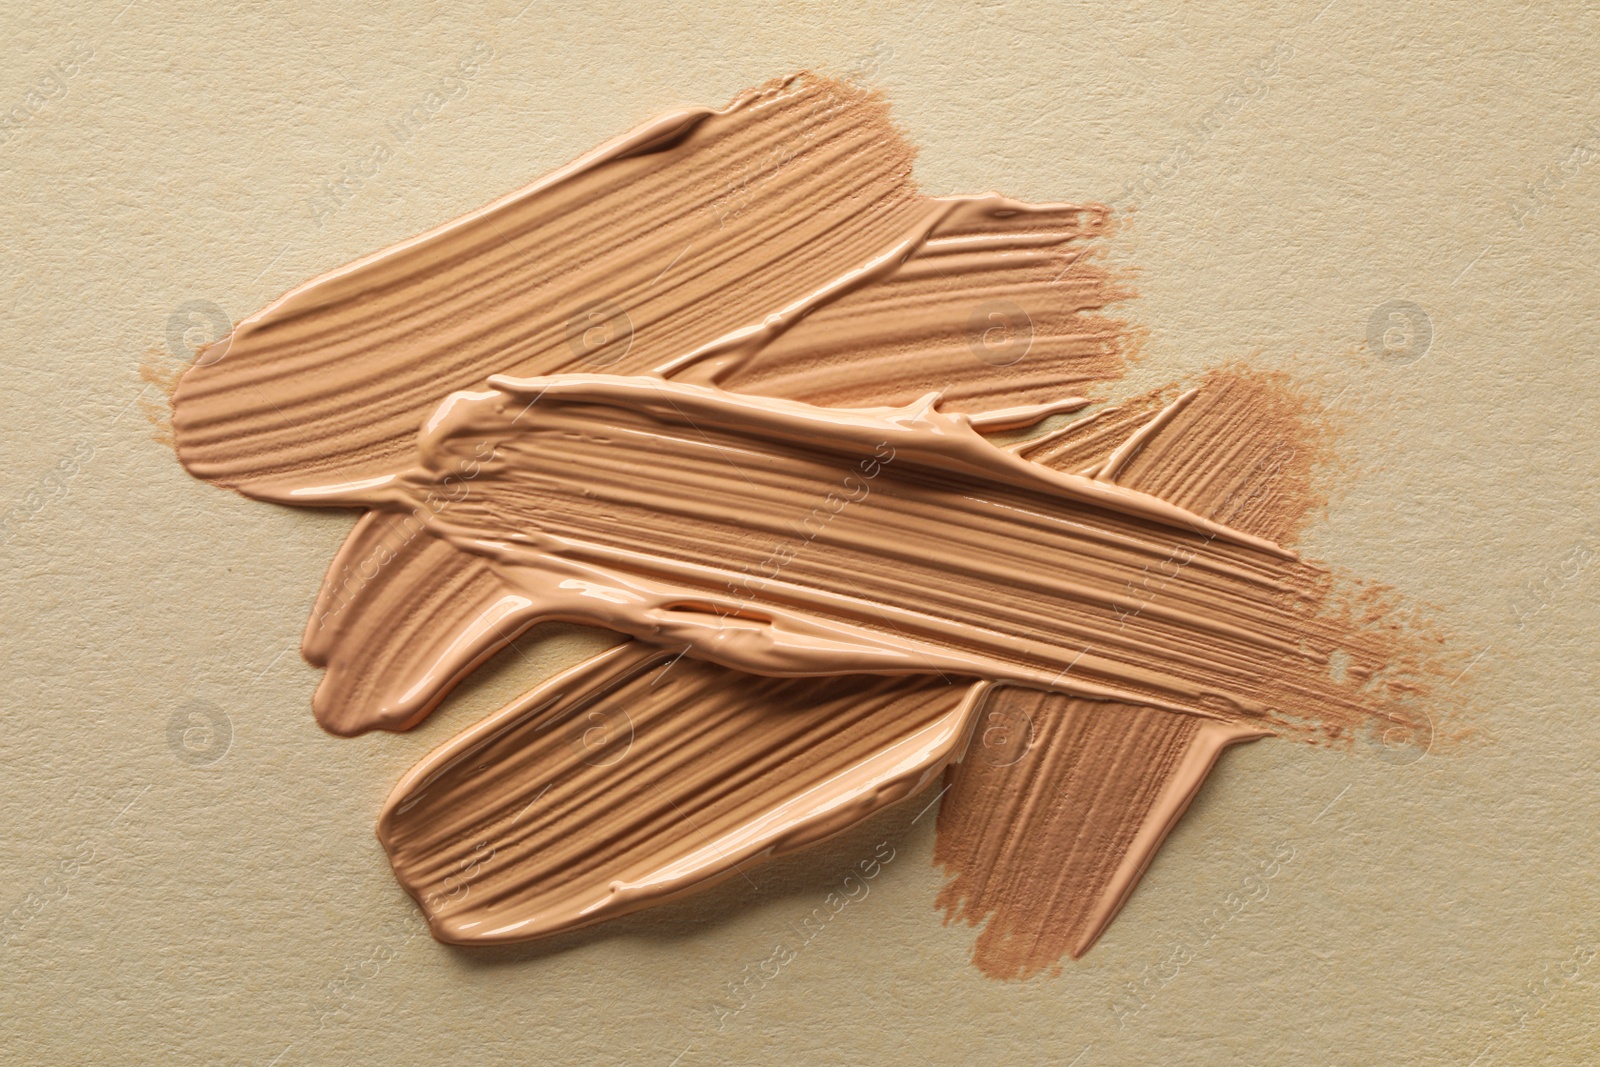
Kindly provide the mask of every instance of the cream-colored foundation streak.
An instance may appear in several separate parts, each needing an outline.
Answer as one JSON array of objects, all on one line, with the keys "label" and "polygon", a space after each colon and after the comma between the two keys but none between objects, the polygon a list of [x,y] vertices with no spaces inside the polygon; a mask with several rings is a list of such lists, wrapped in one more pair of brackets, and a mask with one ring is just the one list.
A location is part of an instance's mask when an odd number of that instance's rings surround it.
[{"label": "cream-colored foundation streak", "polygon": [[[943,415],[928,402],[902,409],[827,409],[639,377],[556,376],[538,379],[494,379],[493,389],[453,396],[430,421],[419,445],[420,466],[390,478],[292,494],[290,500],[364,505],[419,516],[432,534],[490,562],[496,575],[528,605],[517,625],[548,618],[600,626],[743,670],[774,676],[854,673],[963,675],[1213,717],[1243,716],[1285,727],[1308,718],[1336,734],[1376,716],[1405,724],[1388,686],[1366,684],[1380,664],[1319,613],[1328,578],[1267,542],[1126,487],[1051,470],[992,445],[960,415]],[[1354,663],[1343,680],[1333,678],[1328,664],[1337,647]]]},{"label": "cream-colored foundation streak", "polygon": [[[1129,356],[1128,330],[1106,309],[1132,294],[1101,258],[1106,209],[984,196],[924,197],[911,182],[912,152],[875,94],[806,75],[749,92],[722,110],[688,109],[645,124],[513,195],[300,286],[200,353],[173,396],[177,455],[193,474],[263,500],[367,509],[329,569],[303,639],[305,658],[327,670],[312,702],[318,722],[337,735],[412,728],[478,665],[542,619],[607,628],[622,643],[542,685],[434,751],[395,788],[378,827],[396,872],[444,941],[522,941],[649,906],[828,836],[946,775],[936,858],[953,877],[938,901],[948,916],[981,925],[974,961],[994,977],[1031,976],[1087,949],[1111,921],[1226,745],[1272,733],[1317,740],[1423,732],[1427,645],[1293,550],[1322,452],[1317,421],[1287,383],[1235,369],[1095,411],[1024,442],[996,443],[1049,417],[1081,412]],[[1021,718],[1027,743],[996,759],[993,724]]]},{"label": "cream-colored foundation streak", "polygon": [[429,533],[416,516],[371,511],[362,518],[331,565],[303,637],[302,652],[308,661],[327,670],[311,701],[318,722],[332,733],[349,736],[375,728],[405,731],[423,719],[463,677],[533,624],[533,603],[497,577],[483,558],[459,552]]},{"label": "cream-colored foundation streak", "polygon": [[[1139,707],[1119,707],[1014,689],[995,692],[979,716],[973,756],[951,771],[940,813],[935,861],[958,874],[937,899],[949,917],[985,925],[974,947],[974,961],[991,978],[1028,978],[1086,951],[1111,921],[1227,745],[1268,735],[1246,724],[1207,722]],[[1002,743],[983,744],[984,733],[1002,735]]]},{"label": "cream-colored foundation streak", "polygon": [[[195,475],[257,496],[262,485],[316,485],[374,475],[404,463],[421,420],[452,390],[479,386],[490,373],[534,375],[562,371],[634,373],[672,362],[820,294],[839,305],[780,346],[776,362],[722,369],[733,380],[768,386],[768,394],[891,403],[939,386],[953,401],[1008,392],[1029,401],[1058,400],[1079,383],[1116,374],[1121,364],[1116,326],[1092,313],[1125,293],[1108,273],[1086,264],[1057,287],[1045,283],[1077,260],[1103,223],[1103,209],[993,201],[994,211],[951,214],[917,193],[909,176],[913,151],[889,123],[881,98],[814,76],[779,82],[743,96],[721,111],[690,109],[646,124],[524,189],[455,221],[313,280],[240,323],[230,336],[205,349],[177,388],[173,425],[179,457]],[[808,379],[791,387],[777,381],[796,372]],[[972,338],[966,329],[979,311],[983,328]]]},{"label": "cream-colored foundation streak", "polygon": [[[948,917],[984,927],[973,949],[976,966],[995,978],[1025,978],[1058,966],[1063,955],[1081,956],[1106,929],[1226,746],[1264,736],[1253,723],[1190,723],[1146,709],[1130,709],[1126,727],[1109,727],[1104,705],[1015,689],[996,691],[979,714],[978,737],[999,739],[946,773],[949,789],[941,809],[936,860],[954,876],[938,898]],[[1291,538],[1318,503],[1312,473],[1327,461],[1327,429],[1315,405],[1281,377],[1230,369],[1212,372],[1180,407],[1177,389],[1163,390],[1110,407],[1024,445],[1019,452],[1059,468],[1097,473],[1136,436],[1143,446],[1123,455],[1119,480],[1262,535]],[[1328,591],[1322,614],[1347,647],[1364,649],[1366,660],[1387,665],[1407,724],[1401,732],[1414,746],[1432,742],[1432,729],[1421,709],[1429,672],[1424,639],[1356,609],[1352,595]],[[1164,409],[1174,413],[1158,425],[1152,416]],[[1158,426],[1157,432],[1138,436],[1140,426]]]},{"label": "cream-colored foundation streak", "polygon": [[910,680],[854,677],[802,680],[756,678],[633,641],[539,687],[439,748],[403,778],[384,807],[378,831],[400,881],[426,908],[436,938],[461,944],[519,941],[620,915],[710,884],[768,857],[794,851],[840,830],[925,786],[963,745],[983,684],[953,684],[929,676]]}]

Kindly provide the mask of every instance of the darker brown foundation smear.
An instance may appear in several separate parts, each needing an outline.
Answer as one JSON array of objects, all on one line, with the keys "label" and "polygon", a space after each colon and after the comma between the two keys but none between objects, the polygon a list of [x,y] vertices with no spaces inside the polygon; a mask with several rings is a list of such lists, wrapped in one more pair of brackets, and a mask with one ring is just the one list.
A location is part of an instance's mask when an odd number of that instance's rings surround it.
[{"label": "darker brown foundation smear", "polygon": [[1282,378],[1230,366],[1191,384],[1107,405],[1086,397],[1122,375],[1129,331],[1103,310],[1133,295],[1098,256],[1108,219],[1102,207],[920,195],[911,178],[912,153],[876,95],[811,75],[750,91],[723,110],[684,110],[647,124],[503,200],[300,286],[203,351],[175,391],[173,429],[180,459],[194,475],[266,501],[366,509],[329,571],[303,640],[306,658],[327,670],[312,702],[318,722],[337,735],[416,726],[466,674],[537,622],[556,619],[610,629],[622,642],[530,692],[434,751],[395,787],[378,825],[396,874],[445,941],[474,945],[533,939],[659,903],[836,833],[943,778],[935,860],[952,875],[937,905],[981,929],[973,959],[993,977],[1029,977],[1085,951],[1107,926],[1228,745],[1267,736],[1421,751],[1434,741],[1437,639],[1401,619],[1395,598],[1300,559],[1289,546],[1311,507],[1327,432],[1313,404]]}]

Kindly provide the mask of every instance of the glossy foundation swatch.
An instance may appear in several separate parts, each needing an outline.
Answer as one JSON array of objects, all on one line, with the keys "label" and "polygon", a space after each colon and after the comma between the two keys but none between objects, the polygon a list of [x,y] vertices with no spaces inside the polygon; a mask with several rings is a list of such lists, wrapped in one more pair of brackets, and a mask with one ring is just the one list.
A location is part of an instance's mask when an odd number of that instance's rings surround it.
[{"label": "glossy foundation swatch", "polygon": [[[408,464],[417,429],[449,391],[480,386],[489,374],[636,373],[667,365],[732,335],[764,331],[768,359],[721,368],[725,387],[813,401],[894,404],[940,388],[957,410],[1057,400],[1120,370],[1119,328],[1093,313],[1124,293],[1107,271],[1084,263],[1052,284],[1104,224],[1104,210],[1067,205],[1034,207],[991,198],[992,209],[958,212],[918,194],[911,179],[912,148],[894,131],[880,98],[814,78],[766,86],[719,110],[687,109],[650,122],[494,204],[307,283],[236,326],[231,336],[202,351],[175,396],[174,430],[181,459],[196,476],[252,494],[277,498],[286,486],[318,485],[375,474]],[[770,319],[807,302],[819,308],[805,334],[783,339]],[[976,358],[968,325],[990,303],[998,319]]]},{"label": "glossy foundation swatch", "polygon": [[179,458],[197,476],[276,503],[367,509],[328,572],[302,647],[327,672],[312,701],[318,722],[336,734],[414,727],[475,667],[539,621],[558,619],[612,630],[623,643],[546,682],[436,750],[395,787],[378,825],[397,877],[425,908],[437,938],[466,944],[525,940],[669,900],[836,833],[945,775],[936,860],[953,878],[937,902],[950,918],[982,925],[973,960],[993,977],[1028,977],[1086,950],[1113,917],[1227,745],[1273,734],[1330,742],[1368,734],[1426,744],[1431,644],[1287,548],[1314,499],[1318,422],[1289,383],[1236,368],[1113,406],[1091,395],[1123,372],[1129,330],[1104,310],[1132,294],[1099,257],[1108,219],[1100,207],[920,195],[910,178],[911,152],[876,95],[809,75],[753,90],[722,111],[686,110],[645,125],[513,195],[297,288],[200,353],[175,393],[173,426]]},{"label": "glossy foundation swatch", "polygon": [[927,784],[964,745],[972,709],[988,687],[946,682],[934,676],[900,679],[847,676],[801,680],[753,677],[634,640],[551,681],[452,740],[403,778],[383,814],[378,832],[404,883],[425,902],[436,937],[467,944],[515,941],[630,912],[735,872],[740,864],[793,851],[830,835]]},{"label": "glossy foundation swatch", "polygon": [[[976,756],[948,769],[935,860],[954,876],[938,898],[948,917],[981,926],[973,961],[996,978],[1028,978],[1088,950],[1109,923],[1227,745],[1287,730],[1246,720],[1209,723],[1127,705],[1113,719],[1102,704],[1016,688],[996,691],[978,720]],[[1122,468],[1121,480],[1258,535],[1293,538],[1317,501],[1310,475],[1323,459],[1326,434],[1313,404],[1279,376],[1253,375],[1233,368],[1213,372]],[[1351,586],[1338,594],[1324,586],[1320,612],[1346,649],[1360,647],[1367,663],[1383,663],[1397,704],[1409,708],[1375,738],[1401,752],[1424,749],[1435,741],[1433,723],[1425,716],[1429,643],[1369,609],[1373,591]],[[1157,412],[1172,409],[1174,390],[1165,390],[1110,407],[1024,447],[1039,462],[1071,469],[1096,469]],[[1370,677],[1358,668],[1361,692],[1374,693]]]}]

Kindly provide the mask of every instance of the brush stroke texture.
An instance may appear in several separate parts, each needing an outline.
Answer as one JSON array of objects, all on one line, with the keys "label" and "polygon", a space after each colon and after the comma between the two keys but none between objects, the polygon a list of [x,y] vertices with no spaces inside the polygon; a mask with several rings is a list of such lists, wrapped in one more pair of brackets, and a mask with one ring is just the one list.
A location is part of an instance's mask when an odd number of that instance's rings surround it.
[{"label": "brush stroke texture", "polygon": [[[1106,308],[1132,294],[1099,257],[1103,207],[920,195],[910,177],[912,153],[876,95],[808,76],[751,91],[720,111],[689,108],[644,125],[516,194],[296,288],[201,354],[174,394],[178,457],[193,474],[263,500],[369,508],[330,567],[302,644],[307,660],[327,669],[312,705],[333,733],[411,729],[477,666],[542,618],[584,621],[633,638],[532,691],[431,754],[395,788],[379,825],[398,878],[422,903],[440,939],[479,943],[535,937],[661,901],[837,831],[947,773],[938,858],[955,877],[939,901],[949,916],[988,923],[974,960],[995,977],[1030,975],[1099,937],[1226,745],[1272,732],[1336,739],[1370,727],[1409,730],[1417,652],[1398,628],[1340,605],[1330,575],[1278,546],[1295,531],[1310,469],[1282,391],[1216,377],[1195,392],[1139,398],[1010,447],[984,436],[1083,408],[1085,388],[1120,375],[1131,343]],[[1004,765],[970,757],[984,715],[1021,710],[1038,724],[1037,748]],[[622,758],[596,760],[582,739],[622,713],[632,738]]]}]

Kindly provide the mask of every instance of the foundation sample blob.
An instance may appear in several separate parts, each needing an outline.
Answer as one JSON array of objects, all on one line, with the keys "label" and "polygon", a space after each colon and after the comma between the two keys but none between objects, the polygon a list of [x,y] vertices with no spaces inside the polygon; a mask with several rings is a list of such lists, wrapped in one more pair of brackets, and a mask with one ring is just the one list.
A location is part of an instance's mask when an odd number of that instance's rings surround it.
[{"label": "foundation sample blob", "polygon": [[1129,331],[1104,309],[1132,295],[1099,258],[1108,218],[1098,206],[1020,203],[997,195],[927,198],[911,182],[911,152],[875,94],[807,75],[749,92],[723,110],[685,110],[644,125],[505,199],[298,287],[201,353],[175,391],[173,428],[179,457],[196,476],[277,503],[366,509],[326,576],[302,648],[326,673],[311,702],[318,722],[336,735],[413,728],[482,662],[542,620],[610,629],[623,642],[548,681],[440,747],[396,785],[378,825],[395,872],[443,941],[496,944],[552,934],[660,903],[826,838],[944,777],[935,858],[952,878],[937,902],[948,918],[981,925],[973,962],[994,978],[1030,977],[1088,949],[1106,928],[1228,745],[1271,735],[1326,742],[1368,735],[1426,743],[1429,644],[1287,547],[1306,515],[1316,452],[1315,420],[1288,382],[1236,368],[1112,406],[1090,398],[1122,374]]},{"label": "foundation sample blob", "polygon": [[549,682],[442,746],[401,781],[383,812],[378,832],[403,884],[427,906],[436,938],[465,944],[516,941],[620,915],[734,874],[742,863],[798,850],[922,789],[962,750],[973,708],[988,689],[985,683],[954,684],[929,675],[903,679],[844,676],[803,680],[753,677],[633,640]]}]

